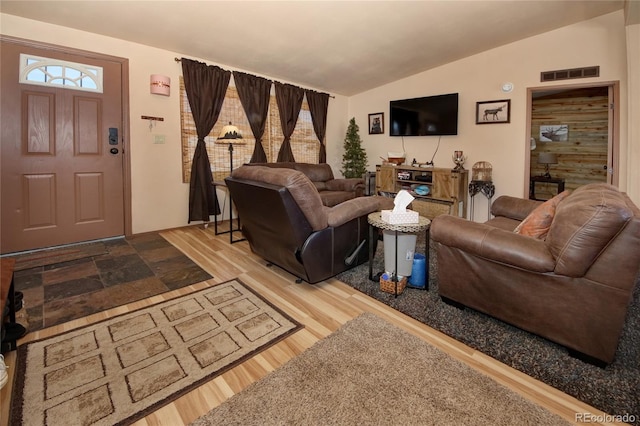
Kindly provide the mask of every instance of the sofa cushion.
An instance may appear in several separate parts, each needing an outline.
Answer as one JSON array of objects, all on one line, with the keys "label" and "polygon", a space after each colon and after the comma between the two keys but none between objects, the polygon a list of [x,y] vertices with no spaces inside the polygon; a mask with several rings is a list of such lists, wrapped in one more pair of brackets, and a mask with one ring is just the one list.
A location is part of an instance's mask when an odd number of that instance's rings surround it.
[{"label": "sofa cushion", "polygon": [[536,200],[524,199],[508,196],[499,196],[491,205],[491,212],[494,217],[503,217],[519,221],[518,223],[525,219],[535,208],[542,204],[542,202]]},{"label": "sofa cushion", "polygon": [[291,162],[278,162],[270,163],[266,162],[268,163],[246,163],[243,165],[250,166],[266,167],[275,168],[284,168],[295,169],[295,164],[297,163]]},{"label": "sofa cushion", "polygon": [[513,232],[514,230],[521,222],[507,217],[501,216],[497,216],[493,218],[486,221],[485,224],[493,227]]},{"label": "sofa cushion", "polygon": [[330,165],[326,163],[317,164],[305,163],[294,163],[294,169],[303,172],[312,182],[325,182],[334,179],[334,176]]},{"label": "sofa cushion", "polygon": [[577,189],[558,206],[555,217],[546,240],[550,250],[556,259],[555,273],[575,277],[582,277],[614,237],[616,237],[633,217],[633,211],[627,206],[625,198],[614,186],[603,184],[588,184]]},{"label": "sofa cushion", "polygon": [[522,235],[544,240],[548,232],[555,215],[556,209],[559,203],[569,195],[570,191],[566,190],[540,205],[536,208],[515,228],[514,232]]},{"label": "sofa cushion", "polygon": [[355,198],[355,192],[337,191],[330,191],[326,190],[319,193],[322,201],[325,206],[332,207],[337,205],[345,201]]},{"label": "sofa cushion", "polygon": [[327,187],[326,182],[322,181],[312,181],[312,182],[318,191],[323,191],[327,190]]}]

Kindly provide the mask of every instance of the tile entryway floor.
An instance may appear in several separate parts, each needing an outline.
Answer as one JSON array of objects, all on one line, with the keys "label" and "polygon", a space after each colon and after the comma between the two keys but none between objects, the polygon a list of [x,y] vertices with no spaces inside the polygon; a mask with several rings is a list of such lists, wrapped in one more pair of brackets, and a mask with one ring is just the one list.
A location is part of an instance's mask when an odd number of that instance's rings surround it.
[{"label": "tile entryway floor", "polygon": [[17,321],[27,327],[28,331],[33,331],[68,321],[209,279],[212,277],[157,233],[150,233],[130,238],[121,238],[103,241],[108,253],[51,265],[37,267],[15,272],[15,289],[24,293],[24,308],[17,313]]}]

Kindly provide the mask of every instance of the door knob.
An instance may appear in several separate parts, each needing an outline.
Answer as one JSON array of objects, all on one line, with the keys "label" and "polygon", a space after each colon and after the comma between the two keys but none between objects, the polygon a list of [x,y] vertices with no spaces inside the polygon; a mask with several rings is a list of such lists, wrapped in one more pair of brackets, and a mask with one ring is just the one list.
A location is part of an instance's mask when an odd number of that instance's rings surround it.
[{"label": "door knob", "polygon": [[117,154],[118,154],[119,150],[116,148],[111,148],[110,151],[110,153],[114,155]]}]

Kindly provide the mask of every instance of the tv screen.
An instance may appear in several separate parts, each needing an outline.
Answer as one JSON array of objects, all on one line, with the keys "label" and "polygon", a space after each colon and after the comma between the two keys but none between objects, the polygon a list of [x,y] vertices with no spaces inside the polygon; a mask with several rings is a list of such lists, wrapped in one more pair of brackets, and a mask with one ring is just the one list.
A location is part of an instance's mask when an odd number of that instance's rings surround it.
[{"label": "tv screen", "polygon": [[390,101],[390,136],[422,136],[445,135],[457,135],[458,119],[458,93],[407,99]]}]

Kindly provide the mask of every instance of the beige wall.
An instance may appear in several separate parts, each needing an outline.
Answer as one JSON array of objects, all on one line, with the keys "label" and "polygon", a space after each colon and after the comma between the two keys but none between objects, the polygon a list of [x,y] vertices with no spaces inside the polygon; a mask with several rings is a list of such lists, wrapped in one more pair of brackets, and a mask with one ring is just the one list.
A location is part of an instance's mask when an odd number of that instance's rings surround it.
[{"label": "beige wall", "polygon": [[[1,34],[128,58],[129,62],[130,97],[130,141],[132,200],[132,230],[133,234],[188,225],[188,185],[182,182],[180,128],[179,81],[181,66],[173,58],[184,56],[179,53],[153,48],[143,45],[17,17],[12,15],[0,14]],[[327,142],[339,141],[340,150],[346,129],[347,101],[345,97],[337,96],[330,100],[327,129]],[[171,79],[172,86],[170,97],[149,94],[149,78],[151,74],[168,75]],[[165,121],[159,122],[150,130],[148,121],[142,120],[141,116],[163,117]],[[336,147],[328,146],[328,161],[335,167]],[[153,144],[155,134],[165,135],[166,144]],[[339,175],[340,155],[334,172]],[[234,68],[221,64],[215,64],[230,70]],[[213,64],[210,60],[191,58]],[[220,197],[224,197],[224,192],[220,192]]]},{"label": "beige wall", "polygon": [[[628,119],[628,138],[629,142],[626,151],[622,151],[621,155],[628,159],[626,178],[626,190],[628,194],[635,203],[640,207],[640,168],[638,165],[640,162],[640,24],[637,23],[626,27],[627,35],[627,54],[628,96],[629,102]],[[636,6],[636,11],[639,16],[640,6]]]},{"label": "beige wall", "polygon": [[[548,87],[573,83],[585,83],[621,80],[621,104],[620,151],[621,155],[620,186],[625,191],[628,184],[626,177],[627,169],[627,103],[625,31],[623,11],[620,11],[504,46],[439,67],[349,98],[349,116],[354,116],[361,126],[367,122],[369,113],[385,111],[385,135],[362,135],[371,162],[368,169],[373,170],[380,156],[385,157],[387,151],[403,150],[402,137],[389,137],[389,100],[442,94],[455,92],[459,93],[459,127],[457,136],[442,136],[435,160],[436,167],[454,167],[451,157],[454,150],[463,150],[467,157],[466,168],[471,168],[476,161],[489,161],[493,166],[493,179],[496,186],[496,197],[503,194],[525,196],[525,155],[529,145],[526,127],[527,87]],[[511,99],[511,122],[507,124],[475,125],[476,101]],[[540,71],[580,67],[600,64],[600,77],[549,83],[540,83]],[[409,162],[414,158],[420,162],[430,161],[437,147],[438,137],[404,137],[404,148]],[[474,220],[487,220],[486,200],[481,195],[476,197]],[[515,87],[511,93],[501,92],[503,82],[511,82]]]},{"label": "beige wall", "polygon": [[[539,80],[540,71],[595,65],[601,65],[601,76],[596,79],[573,80],[574,82],[621,81],[620,186],[636,196],[635,201],[640,202],[638,179],[632,180],[630,171],[635,170],[640,148],[638,125],[629,123],[627,100],[628,96],[624,17],[621,11],[485,52],[381,87],[349,98],[338,96],[330,100],[327,135],[327,160],[336,175],[340,174],[344,138],[349,119],[355,116],[369,160],[369,169],[373,171],[381,155],[402,149],[402,138],[392,138],[386,135],[368,135],[367,126],[368,114],[384,111],[385,115],[385,130],[388,134],[389,100],[456,92],[460,93],[459,135],[443,137],[435,161],[437,167],[452,167],[451,155],[454,150],[463,150],[468,157],[465,167],[469,168],[477,161],[492,162],[497,194],[524,195],[525,181],[525,149],[529,146],[526,131],[526,87],[552,87],[555,83],[541,84]],[[132,216],[133,232],[138,233],[187,225],[188,213],[188,186],[181,181],[181,164],[178,79],[181,74],[181,66],[173,60],[182,54],[4,14],[0,14],[2,34],[129,58],[132,191]],[[511,124],[475,125],[475,102],[480,101],[511,98]],[[421,162],[430,160],[437,147],[437,137],[405,138],[404,145],[409,161],[414,157]],[[172,78],[172,93],[170,98],[149,94],[149,74],[164,74]],[[486,202],[477,196],[475,214],[477,221],[486,219]],[[148,121],[140,119],[142,115],[163,117],[165,121],[159,123],[150,131]],[[508,81],[515,85],[513,92],[506,94],[501,91],[502,84]],[[155,134],[166,135],[166,143],[160,146],[152,142]],[[626,32],[627,41],[638,35],[638,24]],[[637,59],[638,47],[637,41],[632,47]],[[627,133],[634,135],[633,143],[628,143]],[[627,166],[627,155],[636,159]],[[226,69],[234,69],[223,64],[217,64]],[[634,84],[638,94],[637,77]]]}]

